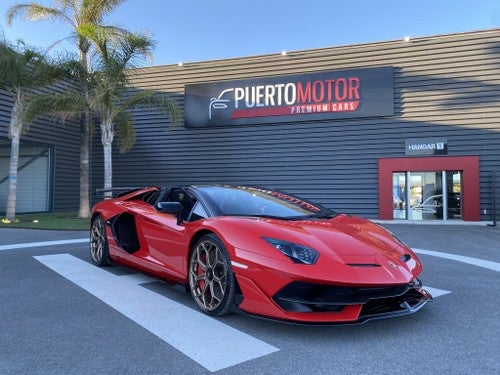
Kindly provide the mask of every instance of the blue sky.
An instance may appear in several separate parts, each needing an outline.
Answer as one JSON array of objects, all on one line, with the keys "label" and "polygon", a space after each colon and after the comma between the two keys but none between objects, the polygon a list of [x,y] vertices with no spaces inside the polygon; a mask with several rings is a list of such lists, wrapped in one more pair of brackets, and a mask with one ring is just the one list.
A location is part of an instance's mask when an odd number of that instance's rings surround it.
[{"label": "blue sky", "polygon": [[[417,37],[496,28],[500,28],[500,0],[309,0],[300,2],[292,0],[129,0],[120,5],[108,21],[133,31],[148,31],[158,43],[153,56],[155,65],[250,56],[288,51],[401,39],[406,36]],[[70,29],[65,25],[46,22],[31,23],[17,19],[10,28],[5,22],[5,13],[9,6],[20,1],[0,0],[0,24],[8,40],[23,39],[27,44],[44,48],[70,34]],[[37,0],[41,3],[53,5],[54,0]],[[67,43],[64,48],[71,50],[74,45]]]}]

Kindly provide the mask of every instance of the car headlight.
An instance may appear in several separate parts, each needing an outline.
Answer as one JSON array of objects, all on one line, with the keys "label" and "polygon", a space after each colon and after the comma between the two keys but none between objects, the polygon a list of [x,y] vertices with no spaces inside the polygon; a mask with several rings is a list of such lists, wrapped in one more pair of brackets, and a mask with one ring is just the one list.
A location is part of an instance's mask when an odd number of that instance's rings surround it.
[{"label": "car headlight", "polygon": [[285,241],[264,237],[262,238],[285,255],[289,257],[294,263],[307,264],[315,264],[319,256],[319,254],[316,250],[297,244]]}]

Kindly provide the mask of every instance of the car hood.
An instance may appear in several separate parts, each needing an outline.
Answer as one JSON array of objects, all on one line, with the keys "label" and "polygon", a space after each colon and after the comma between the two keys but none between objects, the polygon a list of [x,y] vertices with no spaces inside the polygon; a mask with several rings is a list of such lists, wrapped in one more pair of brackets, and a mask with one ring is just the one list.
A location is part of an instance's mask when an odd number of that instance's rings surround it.
[{"label": "car hood", "polygon": [[279,239],[298,242],[300,244],[312,247],[318,247],[321,252],[333,252],[337,255],[342,257],[359,256],[372,256],[378,253],[387,253],[402,246],[391,234],[381,227],[367,220],[357,217],[353,217],[345,215],[340,215],[330,220],[312,220],[292,221],[272,220],[266,221],[272,228],[271,230]]},{"label": "car hood", "polygon": [[[232,224],[231,232],[235,241],[229,240],[236,248],[286,262],[290,262],[285,256],[264,241],[262,237],[291,242],[312,248],[318,251],[320,256],[315,267],[317,277],[325,280],[350,282],[354,280],[365,280],[370,283],[381,283],[408,282],[421,272],[422,268],[418,259],[410,249],[394,238],[392,234],[380,226],[365,219],[346,215],[340,215],[332,219],[304,220],[291,221],[259,218],[228,218]],[[301,273],[306,270],[304,274],[310,273],[308,266],[297,265],[296,272]]]}]

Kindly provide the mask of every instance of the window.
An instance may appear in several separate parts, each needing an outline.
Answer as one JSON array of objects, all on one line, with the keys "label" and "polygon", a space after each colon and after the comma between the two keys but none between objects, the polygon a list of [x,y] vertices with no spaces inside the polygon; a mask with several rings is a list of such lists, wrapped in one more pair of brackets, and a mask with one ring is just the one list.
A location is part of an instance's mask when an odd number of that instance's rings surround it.
[{"label": "window", "polygon": [[194,206],[188,221],[194,221],[205,218],[208,218],[208,214],[200,202],[196,202]]}]

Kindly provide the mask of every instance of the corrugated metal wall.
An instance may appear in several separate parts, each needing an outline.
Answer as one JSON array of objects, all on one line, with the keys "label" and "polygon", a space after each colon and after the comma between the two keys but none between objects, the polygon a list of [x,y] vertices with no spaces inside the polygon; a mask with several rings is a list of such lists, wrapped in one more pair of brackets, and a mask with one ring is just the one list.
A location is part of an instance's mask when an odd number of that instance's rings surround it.
[{"label": "corrugated metal wall", "polygon": [[[280,54],[163,66],[141,69],[135,79],[135,85],[171,93],[182,107],[185,84],[366,67],[394,66],[394,88],[395,116],[346,120],[198,129],[185,129],[182,125],[173,130],[168,130],[168,120],[146,112],[136,113],[138,141],[128,154],[114,153],[114,186],[219,183],[263,185],[287,190],[317,201],[331,208],[371,218],[378,218],[378,158],[404,157],[405,139],[420,137],[447,137],[449,156],[478,155],[480,160],[481,211],[491,208],[491,171],[500,169],[500,31],[494,30],[414,39],[409,42],[397,41],[290,52],[284,57]],[[102,160],[99,138],[94,145],[94,187],[102,186]],[[488,214],[483,220],[492,218]]]},{"label": "corrugated metal wall", "polygon": [[[54,122],[45,118],[36,121],[21,138],[21,149],[24,141],[30,141],[52,146],[53,154],[54,177],[52,193],[53,197],[52,205],[54,210],[61,211],[78,211],[79,203],[79,126],[78,122],[72,121],[68,121],[64,124]],[[8,130],[12,105],[12,101],[6,92],[0,90],[0,137],[2,144],[7,143],[10,151],[10,141],[8,138]],[[5,211],[6,207],[0,207],[0,212]],[[58,91],[62,88],[53,87]]]}]

